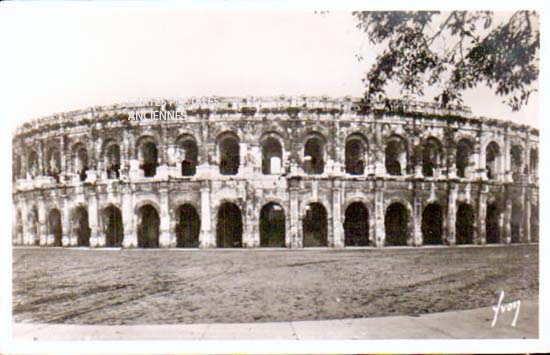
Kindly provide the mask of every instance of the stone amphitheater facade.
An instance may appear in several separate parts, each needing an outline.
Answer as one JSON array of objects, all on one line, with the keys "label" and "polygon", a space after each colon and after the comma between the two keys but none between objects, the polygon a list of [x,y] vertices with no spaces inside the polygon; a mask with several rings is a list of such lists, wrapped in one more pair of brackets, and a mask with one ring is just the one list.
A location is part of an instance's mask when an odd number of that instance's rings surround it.
[{"label": "stone amphitheater facade", "polygon": [[[108,247],[201,247],[289,247],[406,246],[504,243],[538,242],[538,129],[501,120],[474,117],[468,108],[459,107],[440,108],[433,104],[392,100],[365,107],[359,99],[314,97],[240,98],[216,98],[160,103],[155,102],[112,105],[59,114],[28,122],[20,126],[13,134],[13,245]],[[184,120],[131,119],[140,115],[149,117],[168,112],[182,112]]]}]

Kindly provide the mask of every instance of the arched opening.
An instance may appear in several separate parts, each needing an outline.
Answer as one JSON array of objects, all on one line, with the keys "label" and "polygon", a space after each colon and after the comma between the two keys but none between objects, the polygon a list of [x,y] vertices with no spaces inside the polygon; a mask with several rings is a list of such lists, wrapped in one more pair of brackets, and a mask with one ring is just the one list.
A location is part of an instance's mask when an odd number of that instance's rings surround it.
[{"label": "arched opening", "polygon": [[40,243],[40,239],[38,221],[38,211],[35,206],[34,208],[32,208],[28,215],[27,222],[28,220],[28,231],[30,238],[30,243],[34,244],[35,245],[39,245]]},{"label": "arched opening", "polygon": [[510,151],[511,163],[512,177],[513,181],[517,182],[519,181],[522,174],[523,160],[522,155],[523,157],[523,152],[522,147],[518,145],[515,145],[511,147]]},{"label": "arched opening", "polygon": [[403,138],[397,136],[393,136],[388,139],[385,150],[385,165],[387,174],[396,176],[405,174],[407,166],[407,151],[406,144]]},{"label": "arched opening", "polygon": [[428,138],[424,143],[422,149],[422,172],[425,177],[433,177],[435,169],[438,169],[440,165],[441,153],[441,144],[437,139],[433,138]]},{"label": "arched opening", "polygon": [[200,218],[194,206],[187,204],[183,204],[177,210],[177,220],[176,231],[177,247],[186,248],[195,248],[199,247]]},{"label": "arched opening", "polygon": [[77,246],[90,246],[90,241],[91,229],[89,228],[89,224],[88,213],[85,207],[80,206],[75,209],[73,213],[72,223],[73,227],[73,232],[77,237]]},{"label": "arched opening", "polygon": [[500,243],[500,210],[496,203],[492,203],[487,206],[486,217],[486,224],[485,222],[486,230],[486,243],[489,244]]},{"label": "arched opening", "polygon": [[110,204],[104,211],[105,242],[106,247],[121,247],[123,242],[123,222],[122,215],[120,209]]},{"label": "arched opening", "polygon": [[157,211],[153,206],[149,205],[145,205],[140,207],[138,211],[138,247],[143,248],[159,248],[159,234],[160,220],[159,215]]},{"label": "arched opening", "polygon": [[226,202],[221,205],[218,210],[216,233],[216,237],[217,247],[222,248],[238,248],[242,247],[242,235],[243,229],[241,212],[239,207],[232,203]]},{"label": "arched opening", "polygon": [[48,219],[48,235],[53,235],[54,240],[53,242],[53,246],[58,247],[62,246],[62,230],[61,215],[58,209],[52,209],[49,214]]},{"label": "arched opening", "polygon": [[529,155],[530,165],[530,170],[532,177],[536,179],[538,175],[538,150],[534,148],[533,147],[530,151],[530,157]]},{"label": "arched opening", "polygon": [[105,165],[108,179],[118,179],[120,176],[121,159],[120,154],[120,149],[119,145],[113,142],[106,146],[105,155]]},{"label": "arched opening", "polygon": [[493,180],[497,179],[500,173],[500,149],[497,143],[491,141],[486,148],[486,170],[487,178]]},{"label": "arched opening", "polygon": [[46,167],[47,175],[53,177],[57,183],[60,181],[59,175],[61,171],[61,162],[60,153],[57,148],[49,148],[46,158]]},{"label": "arched opening", "polygon": [[141,144],[139,162],[140,160],[140,169],[142,169],[144,173],[144,177],[153,177],[156,175],[156,171],[158,166],[158,152],[156,144],[152,141],[146,141]]},{"label": "arched opening", "polygon": [[443,244],[443,211],[440,205],[436,203],[432,203],[427,205],[424,209],[422,216],[422,223],[421,228],[423,239],[423,245],[436,245]]},{"label": "arched opening", "polygon": [[37,177],[39,174],[39,169],[38,154],[34,150],[29,153],[29,154],[27,162],[27,171],[31,178]]},{"label": "arched opening", "polygon": [[402,204],[397,202],[392,204],[386,209],[385,220],[385,227],[386,235],[385,244],[388,246],[402,246],[407,245],[407,241],[409,236],[408,229],[409,218],[407,208]]},{"label": "arched opening", "polygon": [[184,140],[180,143],[181,155],[181,172],[182,176],[192,176],[196,174],[196,169],[198,162],[198,148],[196,143],[194,139],[190,138]]},{"label": "arched opening", "polygon": [[345,213],[344,228],[345,246],[369,246],[369,214],[368,210],[362,202],[354,202],[347,207]]},{"label": "arched opening", "polygon": [[538,204],[532,204],[531,207],[530,221],[530,225],[531,241],[534,242],[538,242],[539,240],[539,208]]},{"label": "arched opening", "polygon": [[313,175],[322,174],[324,171],[324,144],[322,140],[318,137],[310,137],[306,142],[304,148],[304,171],[306,174]]},{"label": "arched opening", "polygon": [[82,143],[77,143],[73,148],[73,172],[79,176],[80,181],[85,181],[87,177],[86,171],[88,170],[88,155],[87,151],[85,147]]},{"label": "arched opening", "polygon": [[363,175],[365,171],[366,163],[366,153],[367,149],[365,140],[361,136],[357,135],[352,135],[346,140],[345,151],[345,169],[347,174],[354,175]]},{"label": "arched opening", "polygon": [[285,247],[285,215],[283,207],[276,203],[268,203],[262,207],[260,214],[260,247]]},{"label": "arched opening", "polygon": [[523,218],[522,206],[518,203],[512,203],[512,213],[510,222],[511,234],[511,243],[520,243],[522,239],[521,230],[522,230],[521,226]]},{"label": "arched opening", "polygon": [[457,144],[456,157],[456,168],[457,176],[461,178],[471,178],[471,174],[473,167],[472,157],[473,149],[473,145],[469,140],[465,139],[461,139]]},{"label": "arched opening", "polygon": [[327,213],[323,205],[319,203],[310,203],[306,208],[306,212],[303,221],[303,247],[324,247],[328,246],[327,229],[328,218],[327,217]]},{"label": "arched opening", "polygon": [[456,231],[456,244],[472,244],[474,240],[474,228],[475,214],[473,208],[469,204],[463,203],[459,205],[457,212],[455,229]]},{"label": "arched opening", "polygon": [[221,138],[219,142],[220,164],[219,168],[221,175],[235,175],[238,173],[240,162],[240,150],[239,141],[237,137],[233,134],[227,133]]},{"label": "arched opening", "polygon": [[282,148],[279,140],[273,137],[268,137],[262,141],[261,147],[262,149],[262,174],[269,175],[277,175],[282,173]]}]

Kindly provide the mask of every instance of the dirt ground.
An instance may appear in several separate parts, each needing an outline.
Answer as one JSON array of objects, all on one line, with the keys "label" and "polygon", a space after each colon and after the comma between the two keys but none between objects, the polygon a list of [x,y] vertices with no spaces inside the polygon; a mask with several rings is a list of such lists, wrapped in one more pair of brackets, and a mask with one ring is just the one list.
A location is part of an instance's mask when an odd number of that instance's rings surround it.
[{"label": "dirt ground", "polygon": [[88,250],[53,248],[14,248],[13,253],[13,321],[79,324],[155,324],[308,320],[417,314],[482,307],[496,304],[501,290],[505,292],[504,302],[520,299],[536,299],[538,295],[538,245],[514,245],[491,247],[439,247],[435,248],[315,250],[200,250],[189,251],[169,250]]}]

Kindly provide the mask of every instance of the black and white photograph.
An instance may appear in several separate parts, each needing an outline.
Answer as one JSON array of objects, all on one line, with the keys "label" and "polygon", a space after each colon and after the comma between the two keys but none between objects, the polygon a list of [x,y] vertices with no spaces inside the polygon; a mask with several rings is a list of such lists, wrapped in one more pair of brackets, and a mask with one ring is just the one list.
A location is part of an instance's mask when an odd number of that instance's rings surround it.
[{"label": "black and white photograph", "polygon": [[155,353],[152,341],[180,341],[201,346],[215,340],[230,345],[214,353],[240,352],[231,341],[264,341],[268,352],[273,341],[289,344],[322,344],[317,341],[441,340],[447,352],[462,339],[472,352],[480,341],[513,341],[499,351],[544,352],[548,348],[548,270],[543,272],[544,188],[543,106],[541,44],[546,8],[533,2],[500,9],[490,1],[481,9],[415,7],[351,2],[340,8],[311,3],[286,7],[272,3],[236,6],[226,2],[132,2],[116,1],[60,2],[7,1],[0,4],[3,92],[5,197],[3,250],[5,331],[9,353],[60,350],[52,344],[78,344],[78,352],[95,350],[85,345],[134,340]]}]

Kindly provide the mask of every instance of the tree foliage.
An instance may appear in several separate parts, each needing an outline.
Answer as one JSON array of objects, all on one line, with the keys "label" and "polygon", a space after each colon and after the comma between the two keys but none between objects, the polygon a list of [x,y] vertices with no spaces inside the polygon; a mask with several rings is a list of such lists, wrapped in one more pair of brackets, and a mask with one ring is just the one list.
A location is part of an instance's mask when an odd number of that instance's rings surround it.
[{"label": "tree foliage", "polygon": [[519,11],[515,12],[502,21],[496,21],[495,14],[489,11],[455,11],[448,13],[442,13],[435,11],[365,11],[353,13],[358,28],[366,33],[371,43],[375,45],[383,45],[383,50],[376,58],[374,63],[363,80],[366,86],[365,100],[370,101],[384,96],[389,82],[398,83],[402,93],[417,95],[424,95],[425,85],[438,88],[435,100],[443,106],[453,103],[461,105],[463,92],[480,84],[485,84],[515,111],[527,104],[531,93],[537,90],[536,86],[539,72],[539,35],[538,13],[530,11]]}]

